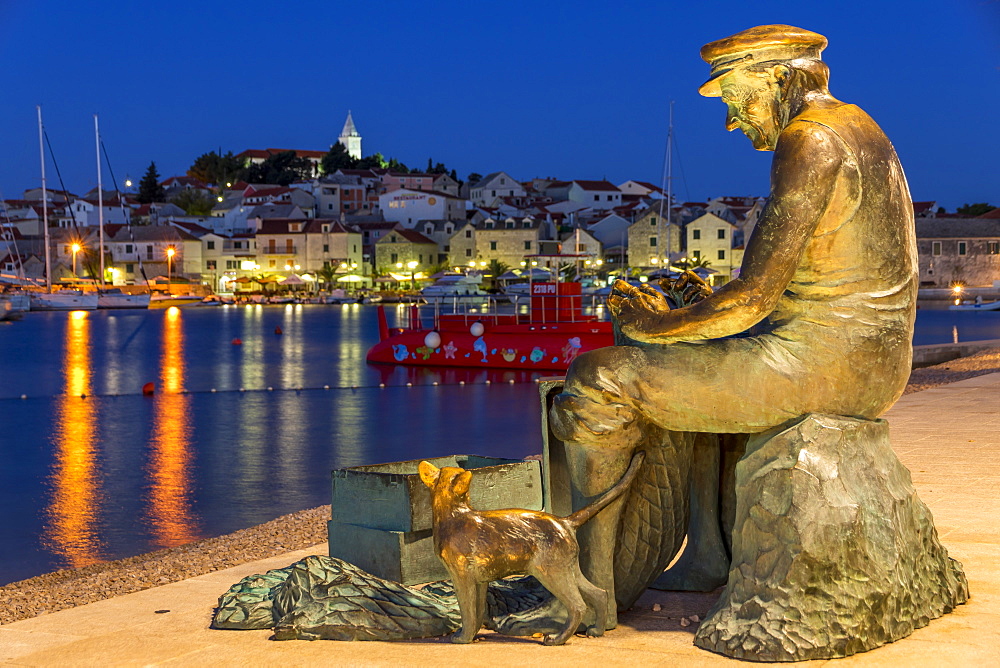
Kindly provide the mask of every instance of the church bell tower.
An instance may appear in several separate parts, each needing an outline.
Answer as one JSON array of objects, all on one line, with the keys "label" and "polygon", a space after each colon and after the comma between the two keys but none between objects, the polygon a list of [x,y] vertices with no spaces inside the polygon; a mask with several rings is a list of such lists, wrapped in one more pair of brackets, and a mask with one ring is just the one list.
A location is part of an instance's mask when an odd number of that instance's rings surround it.
[{"label": "church bell tower", "polygon": [[351,112],[349,111],[341,133],[338,140],[346,149],[349,155],[356,159],[360,159],[362,155],[361,145],[362,137],[357,131],[352,118]]}]

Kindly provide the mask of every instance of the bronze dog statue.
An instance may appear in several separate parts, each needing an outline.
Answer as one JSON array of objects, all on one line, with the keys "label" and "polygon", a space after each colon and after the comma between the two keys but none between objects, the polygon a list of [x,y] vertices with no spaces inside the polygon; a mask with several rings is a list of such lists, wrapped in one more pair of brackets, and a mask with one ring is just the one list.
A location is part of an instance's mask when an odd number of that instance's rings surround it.
[{"label": "bronze dog statue", "polygon": [[558,517],[543,512],[520,509],[477,511],[469,507],[469,491],[472,475],[468,470],[452,467],[437,468],[425,460],[419,464],[420,479],[430,488],[432,497],[434,547],[452,578],[461,613],[462,627],[451,637],[454,643],[470,643],[482,626],[485,617],[487,583],[515,574],[532,575],[569,610],[569,622],[558,635],[546,635],[542,643],[548,645],[563,645],[580,625],[589,604],[596,613],[594,625],[586,629],[589,636],[603,636],[608,600],[607,592],[591,583],[581,572],[576,529],[620,496],[632,482],[638,472],[645,455],[638,451],[621,480],[591,504],[566,517]]}]

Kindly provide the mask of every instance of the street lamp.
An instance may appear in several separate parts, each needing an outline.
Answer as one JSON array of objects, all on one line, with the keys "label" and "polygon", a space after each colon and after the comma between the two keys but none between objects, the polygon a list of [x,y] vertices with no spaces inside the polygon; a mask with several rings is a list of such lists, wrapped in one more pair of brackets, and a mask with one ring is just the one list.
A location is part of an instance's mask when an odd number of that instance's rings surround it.
[{"label": "street lamp", "polygon": [[76,263],[77,253],[82,249],[80,243],[75,242],[71,245],[72,257],[72,271],[75,279],[77,274]]},{"label": "street lamp", "polygon": [[172,259],[177,251],[171,246],[166,249],[166,253],[168,265],[168,290],[171,283],[172,285]]},{"label": "street lamp", "polygon": [[411,261],[407,263],[407,267],[410,269],[411,279],[411,290],[415,290],[415,269],[418,265],[418,261]]}]

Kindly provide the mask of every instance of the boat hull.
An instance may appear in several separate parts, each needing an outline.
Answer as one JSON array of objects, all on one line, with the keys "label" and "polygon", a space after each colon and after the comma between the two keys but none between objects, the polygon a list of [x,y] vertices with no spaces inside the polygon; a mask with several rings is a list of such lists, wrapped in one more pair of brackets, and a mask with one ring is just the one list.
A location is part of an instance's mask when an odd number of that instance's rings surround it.
[{"label": "boat hull", "polygon": [[122,294],[98,294],[97,309],[147,309],[150,305],[150,294]]},{"label": "boat hull", "polygon": [[981,303],[961,304],[953,305],[949,306],[949,310],[964,311],[1000,311],[1000,300],[997,301]]},{"label": "boat hull", "polygon": [[[395,330],[368,351],[367,362],[437,367],[492,368],[527,370],[564,371],[580,353],[611,345],[614,338],[611,323],[602,321],[548,324],[485,324],[483,334],[477,337],[469,331],[469,327],[455,327],[443,322],[438,330],[424,329]],[[440,336],[440,341],[436,348],[429,348],[427,338],[433,332]]]},{"label": "boat hull", "polygon": [[67,293],[32,293],[30,297],[31,311],[58,311],[93,310],[97,308],[98,297],[96,293],[71,294]]},{"label": "boat hull", "polygon": [[201,304],[203,297],[199,296],[179,296],[166,296],[168,297],[153,296],[150,301],[149,308],[153,309],[162,308],[196,306]]}]

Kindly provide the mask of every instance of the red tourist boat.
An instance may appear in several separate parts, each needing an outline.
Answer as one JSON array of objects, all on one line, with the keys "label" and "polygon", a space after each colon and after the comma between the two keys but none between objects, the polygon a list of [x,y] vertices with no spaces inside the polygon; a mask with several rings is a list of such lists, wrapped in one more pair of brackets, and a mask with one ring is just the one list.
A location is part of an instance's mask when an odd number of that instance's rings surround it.
[{"label": "red tourist boat", "polygon": [[423,324],[416,305],[409,309],[409,327],[393,329],[388,328],[384,307],[379,306],[380,342],[368,351],[367,362],[442,367],[497,368],[528,370],[565,370],[579,353],[613,344],[612,323],[582,314],[581,285],[575,282],[537,282],[530,285],[531,304],[528,314],[436,314],[434,324]]}]

